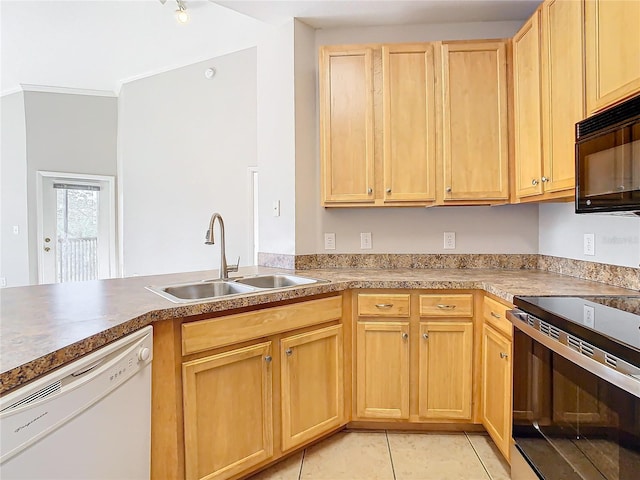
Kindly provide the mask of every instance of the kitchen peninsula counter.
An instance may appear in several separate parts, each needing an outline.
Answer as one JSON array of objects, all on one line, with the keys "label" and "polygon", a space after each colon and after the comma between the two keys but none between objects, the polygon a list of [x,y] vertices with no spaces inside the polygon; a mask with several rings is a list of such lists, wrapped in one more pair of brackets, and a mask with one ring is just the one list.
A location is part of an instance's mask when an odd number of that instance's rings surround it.
[{"label": "kitchen peninsula counter", "polygon": [[237,275],[244,276],[280,272],[324,279],[329,282],[284,289],[264,290],[205,302],[173,303],[148,290],[144,286],[177,284],[216,278],[218,272],[212,271],[9,288],[0,291],[0,395],[10,390],[149,324],[162,320],[182,318],[297,299],[355,288],[458,289],[480,289],[510,302],[514,295],[640,295],[637,291],[538,270],[474,269],[331,269],[295,271],[262,267],[245,267]]}]

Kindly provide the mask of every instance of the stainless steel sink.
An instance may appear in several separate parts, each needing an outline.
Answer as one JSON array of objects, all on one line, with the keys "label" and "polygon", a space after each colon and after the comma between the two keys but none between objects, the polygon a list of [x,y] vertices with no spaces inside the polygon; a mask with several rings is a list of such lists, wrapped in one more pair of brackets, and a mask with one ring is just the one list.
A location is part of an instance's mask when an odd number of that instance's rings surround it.
[{"label": "stainless steel sink", "polygon": [[154,286],[145,287],[149,290],[176,303],[183,303],[192,302],[198,300],[208,300],[233,295],[255,292],[257,289],[250,286],[228,281],[208,281],[158,287]]},{"label": "stainless steel sink", "polygon": [[236,283],[247,285],[261,289],[271,289],[282,288],[326,282],[326,280],[322,280],[306,277],[297,276],[291,275],[274,274],[270,275],[261,275],[252,277],[248,277],[235,280]]}]

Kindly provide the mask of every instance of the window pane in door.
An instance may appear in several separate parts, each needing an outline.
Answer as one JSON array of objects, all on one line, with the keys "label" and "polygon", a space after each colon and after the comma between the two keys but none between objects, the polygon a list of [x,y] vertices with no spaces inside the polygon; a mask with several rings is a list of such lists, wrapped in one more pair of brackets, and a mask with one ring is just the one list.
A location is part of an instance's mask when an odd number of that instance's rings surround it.
[{"label": "window pane in door", "polygon": [[98,279],[98,223],[99,187],[93,187],[56,184],[57,212],[56,224],[57,228],[56,268],[57,282],[63,282],[89,280]]}]

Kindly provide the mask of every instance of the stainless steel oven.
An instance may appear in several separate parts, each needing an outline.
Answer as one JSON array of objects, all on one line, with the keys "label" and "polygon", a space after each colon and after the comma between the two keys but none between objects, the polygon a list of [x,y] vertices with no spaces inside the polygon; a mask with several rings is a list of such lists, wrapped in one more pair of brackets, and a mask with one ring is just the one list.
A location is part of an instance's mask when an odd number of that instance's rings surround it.
[{"label": "stainless steel oven", "polygon": [[513,351],[512,476],[514,480],[523,479],[570,480],[575,479],[628,480],[640,478],[640,297],[515,297],[516,308],[507,314],[514,326]]},{"label": "stainless steel oven", "polygon": [[640,95],[586,119],[576,124],[576,213],[609,213],[614,212],[633,215],[640,215]]}]

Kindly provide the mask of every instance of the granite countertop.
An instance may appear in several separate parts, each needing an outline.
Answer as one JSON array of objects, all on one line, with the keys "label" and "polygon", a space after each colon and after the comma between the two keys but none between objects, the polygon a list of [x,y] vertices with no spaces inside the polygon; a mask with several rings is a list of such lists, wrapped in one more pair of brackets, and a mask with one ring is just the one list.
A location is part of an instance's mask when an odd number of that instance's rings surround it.
[{"label": "granite countertop", "polygon": [[[0,290],[0,394],[12,389],[119,338],[156,321],[210,313],[355,288],[481,289],[510,302],[514,295],[639,295],[636,291],[537,270],[464,269],[324,269],[297,271],[300,275],[330,280],[324,283],[285,289],[250,293],[202,303],[175,304],[147,290],[144,286],[174,284],[217,278],[217,272],[211,271],[11,288]],[[245,267],[237,274],[242,276],[278,272],[294,273],[294,271],[262,267]]]}]

